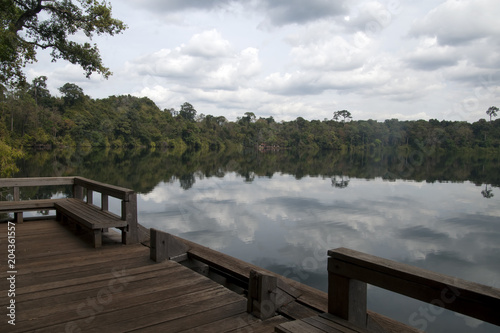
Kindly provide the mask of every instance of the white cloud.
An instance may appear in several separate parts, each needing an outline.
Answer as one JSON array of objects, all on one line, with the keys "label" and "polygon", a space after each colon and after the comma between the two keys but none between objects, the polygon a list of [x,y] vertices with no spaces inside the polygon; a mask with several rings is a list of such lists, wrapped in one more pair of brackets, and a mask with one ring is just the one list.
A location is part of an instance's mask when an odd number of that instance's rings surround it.
[{"label": "white cloud", "polygon": [[424,38],[417,49],[407,56],[406,61],[413,67],[417,69],[432,71],[444,67],[452,66],[457,64],[462,54],[458,52],[454,48],[448,45],[443,45],[445,46],[438,45],[436,36],[433,38]]},{"label": "white cloud", "polygon": [[186,54],[190,56],[198,57],[211,58],[221,58],[225,57],[231,53],[231,47],[229,41],[223,39],[221,35],[217,30],[213,29],[214,30],[205,31],[201,33],[194,35],[190,40],[187,45],[182,48],[182,53]]},{"label": "white cloud", "polygon": [[145,75],[157,77],[169,84],[176,80],[180,80],[192,88],[198,87],[209,90],[235,90],[242,86],[246,86],[248,81],[260,73],[261,66],[258,49],[249,47],[238,52],[234,51],[229,41],[225,40],[217,30],[211,30],[194,35],[187,44],[178,46],[173,49],[163,49],[135,60],[136,70]]},{"label": "white cloud", "polygon": [[272,2],[260,0],[241,2],[230,0],[187,1],[129,0],[113,4],[114,13],[131,27],[122,35],[97,39],[104,62],[115,74],[107,81],[95,75],[88,81],[80,68],[62,62],[51,64],[49,56],[41,56],[39,63],[29,66],[29,78],[47,74],[49,87],[54,95],[65,82],[73,82],[81,86],[87,94],[95,98],[124,94],[147,95],[162,108],[176,107],[186,101],[192,103],[200,113],[222,115],[231,120],[247,112],[254,112],[259,117],[274,116],[278,121],[299,116],[309,119],[320,119],[338,109],[348,109],[361,117],[381,120],[382,114],[400,115],[405,119],[418,119],[424,114],[434,118],[446,115],[452,120],[478,120],[475,112],[456,112],[457,105],[474,99],[479,110],[497,103],[500,83],[500,27],[495,21],[500,5],[491,0],[429,1],[409,3],[356,0],[348,2],[281,0]]},{"label": "white cloud", "polygon": [[498,38],[500,35],[500,25],[498,24],[498,15],[500,8],[500,4],[495,0],[447,0],[428,13],[423,19],[418,19],[414,24],[410,33],[416,36],[425,36],[436,37],[441,45],[457,45],[474,41],[480,39],[493,37]]}]

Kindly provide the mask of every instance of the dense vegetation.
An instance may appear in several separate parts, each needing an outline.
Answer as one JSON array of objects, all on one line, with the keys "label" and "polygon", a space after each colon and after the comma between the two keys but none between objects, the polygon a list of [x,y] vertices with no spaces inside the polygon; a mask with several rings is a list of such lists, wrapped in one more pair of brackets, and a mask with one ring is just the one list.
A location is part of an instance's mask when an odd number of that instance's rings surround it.
[{"label": "dense vegetation", "polygon": [[178,111],[171,109],[161,111],[151,99],[129,96],[114,96],[104,99],[91,99],[77,85],[68,83],[60,88],[61,97],[52,97],[46,86],[46,77],[39,77],[22,89],[1,93],[1,138],[13,146],[34,146],[38,145],[67,146],[161,146],[217,150],[229,144],[245,146],[256,146],[262,144],[284,148],[309,148],[327,150],[334,150],[358,147],[372,148],[391,146],[395,147],[408,145],[415,148],[426,146],[446,148],[500,147],[500,119],[489,121],[482,119],[472,124],[465,122],[431,120],[401,121],[394,119],[379,122],[372,120],[347,121],[330,119],[309,121],[301,117],[289,122],[277,122],[272,118],[258,118],[250,111],[234,122],[228,121],[225,117],[199,114],[191,104],[185,102]]},{"label": "dense vegetation", "polygon": [[[154,189],[160,182],[177,182],[183,189],[189,189],[200,179],[214,177],[222,178],[229,173],[235,173],[245,182],[250,182],[259,177],[272,177],[276,174],[293,175],[297,180],[306,177],[331,178],[333,188],[344,188],[350,178],[374,179],[382,178],[388,181],[399,179],[430,182],[459,182],[470,181],[478,185],[489,184],[495,187],[500,187],[500,153],[492,154],[487,151],[453,152],[413,150],[409,152],[402,150],[390,151],[363,151],[340,153],[336,151],[288,150],[270,151],[263,153],[253,149],[217,151],[187,151],[181,152],[158,148],[144,149],[106,148],[80,149],[67,148],[48,150],[26,150],[25,156],[17,161],[20,171],[14,174],[15,177],[45,177],[78,175],[99,181],[134,189],[141,193],[147,193]],[[23,190],[27,198],[45,198]],[[478,195],[484,187],[478,189]]]},{"label": "dense vegetation", "polygon": [[228,121],[225,117],[201,114],[189,103],[182,104],[179,110],[171,109],[160,110],[151,99],[129,96],[113,96],[103,99],[91,99],[77,85],[69,83],[60,88],[61,97],[52,96],[47,88],[46,77],[38,77],[31,83],[11,91],[3,90],[0,101],[0,165],[3,175],[11,159],[19,156],[21,147],[62,147],[76,146],[125,147],[138,146],[161,147],[182,151],[186,150],[221,151],[229,148],[256,147],[268,149],[351,150],[378,150],[390,147],[402,149],[440,149],[451,150],[463,148],[500,148],[500,119],[488,121],[481,119],[474,123],[432,120],[404,121],[392,119],[381,122],[373,120],[350,120],[351,116],[347,110],[337,111],[331,119],[309,121],[301,117],[291,121],[276,122],[272,117],[258,118],[251,112],[246,113],[235,121]]}]

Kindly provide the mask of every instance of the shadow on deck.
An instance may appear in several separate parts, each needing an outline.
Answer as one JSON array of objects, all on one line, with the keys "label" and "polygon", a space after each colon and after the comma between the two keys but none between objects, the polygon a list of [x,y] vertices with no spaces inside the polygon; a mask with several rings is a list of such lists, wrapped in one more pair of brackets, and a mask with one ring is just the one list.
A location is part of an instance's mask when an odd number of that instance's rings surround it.
[{"label": "shadow on deck", "polygon": [[[111,237],[104,237],[102,248],[95,249],[82,239],[74,236],[72,232],[53,220],[16,224],[16,274],[1,273],[2,289],[1,307],[6,310],[9,300],[5,291],[9,289],[7,278],[15,274],[15,297],[11,298],[15,300],[15,326],[9,325],[5,316],[0,323],[0,331],[19,332],[121,332],[130,331],[153,332],[179,332],[188,331],[215,332],[244,330],[255,332],[273,332],[276,325],[287,320],[280,316],[264,321],[258,319],[247,313],[247,299],[184,266],[173,261],[156,263],[149,258],[150,250],[142,244],[122,246],[120,235],[111,233]],[[2,257],[6,258],[6,246],[7,224],[0,224],[0,241],[2,245]]]}]

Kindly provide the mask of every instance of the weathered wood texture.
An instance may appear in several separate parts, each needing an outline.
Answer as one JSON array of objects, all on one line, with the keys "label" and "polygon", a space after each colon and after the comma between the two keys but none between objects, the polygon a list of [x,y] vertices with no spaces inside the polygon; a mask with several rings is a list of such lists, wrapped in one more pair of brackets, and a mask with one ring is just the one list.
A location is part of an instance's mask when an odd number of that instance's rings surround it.
[{"label": "weathered wood texture", "polygon": [[[8,201],[0,202],[0,212],[13,212],[15,222],[23,223],[23,211],[54,208],[59,209],[59,213],[89,229],[94,233],[94,246],[99,246],[101,233],[98,229],[105,229],[111,227],[119,227],[122,231],[122,243],[127,244],[134,244],[139,242],[139,229],[137,219],[137,196],[133,190],[117,186],[106,184],[81,177],[44,177],[40,178],[0,178],[0,187],[13,188],[13,195],[14,201]],[[79,206],[76,201],[72,202],[61,200],[37,200],[19,201],[19,188],[34,186],[57,186],[60,185],[73,185],[73,198],[83,201],[85,189],[87,207]],[[121,200],[121,217],[116,218],[108,210],[109,204],[108,199],[111,196]],[[93,204],[93,192],[101,193],[101,214]],[[108,226],[98,227],[104,220]],[[126,223],[117,221],[120,219]],[[57,201],[61,204],[56,206]]]},{"label": "weathered wood texture", "polygon": [[280,275],[257,266],[230,256],[221,253],[206,247],[175,236],[171,236],[184,244],[188,247],[188,256],[191,258],[206,264],[211,267],[234,278],[234,280],[241,281],[242,285],[248,286],[250,274],[251,270],[258,271],[273,276],[277,277],[277,285],[278,293],[275,298],[278,306],[289,303],[293,299],[311,308],[316,309],[319,313],[327,311],[327,293],[321,291],[298,282],[292,278],[299,279],[295,275],[289,274],[290,278]]},{"label": "weathered wood texture", "polygon": [[277,277],[258,271],[252,270],[250,273],[248,291],[248,300],[247,311],[256,317],[262,319],[267,319],[275,316],[278,309],[278,305],[276,301],[276,297],[278,293],[277,282]]},{"label": "weathered wood texture", "polygon": [[71,219],[76,221],[83,226],[90,229],[97,229],[117,227],[126,227],[127,222],[112,214],[97,209],[91,205],[85,203],[78,199],[68,198],[58,201],[55,205],[56,210],[60,213],[65,215]]},{"label": "weathered wood texture", "polygon": [[[0,321],[0,332],[77,332],[125,332],[129,331],[146,332],[273,332],[275,326],[286,321],[282,316],[263,321],[246,314],[247,299],[227,289],[207,278],[173,261],[155,262],[149,259],[150,249],[140,244],[123,246],[118,238],[104,240],[104,245],[98,249],[91,248],[54,220],[46,220],[16,225],[16,326],[8,325],[5,319]],[[7,258],[6,251],[7,224],[0,224],[1,257]],[[4,310],[9,301],[6,291],[0,294],[0,305]],[[1,290],[7,290],[6,271],[0,272]]]},{"label": "weathered wood texture", "polygon": [[68,198],[59,201],[55,203],[58,219],[64,221],[68,219],[73,222],[78,224],[91,231],[93,235],[93,241],[94,247],[98,247],[102,245],[102,232],[104,229],[115,228],[123,229],[127,227],[127,222],[112,214],[98,209],[93,206],[78,199]]},{"label": "weathered wood texture", "polygon": [[28,211],[32,210],[36,210],[53,209],[56,202],[60,201],[62,199],[41,199],[39,200],[17,201],[0,201],[0,212]]},{"label": "weathered wood texture", "polygon": [[74,177],[74,184],[81,186],[89,190],[94,191],[108,195],[128,202],[128,196],[135,193],[133,190],[121,187],[103,183],[95,181],[81,177]]},{"label": "weathered wood texture", "polygon": [[[187,252],[189,258],[199,261],[238,281],[245,286],[249,286],[251,272],[254,271],[277,278],[276,285],[276,293],[274,299],[277,313],[282,314],[288,318],[295,319],[302,319],[315,316],[328,311],[328,294],[317,289],[310,287],[292,279],[301,279],[291,273],[290,278],[280,275],[249,263],[211,249],[193,242],[171,235],[169,236],[186,245],[188,249]],[[411,328],[390,318],[368,311],[370,326],[381,326],[389,332],[386,328],[390,326],[396,328],[395,332],[415,332]]]},{"label": "weathered wood texture", "polygon": [[14,213],[14,221],[17,223],[23,223],[23,211],[31,211],[50,210],[55,208],[54,204],[61,199],[40,199],[42,200],[16,201],[0,201],[0,212]]},{"label": "weathered wood texture", "polygon": [[187,259],[187,253],[188,247],[182,242],[172,236],[171,234],[164,232],[151,228],[150,231],[150,257],[153,261],[158,262],[162,262],[166,260],[172,260],[179,261]]},{"label": "weathered wood texture", "polygon": [[0,178],[0,187],[26,187],[49,186],[73,185],[75,177],[33,177],[31,178]]},{"label": "weathered wood texture", "polygon": [[[344,248],[327,251],[330,257],[328,263],[329,281],[335,283],[340,280],[356,281],[373,285],[438,306],[476,318],[500,326],[500,317],[498,313],[500,306],[500,289],[495,288],[428,271],[420,268],[396,262],[371,255]],[[348,313],[355,298],[360,296],[359,291],[347,290],[346,283],[340,283],[329,287],[329,292],[332,297],[329,301],[329,312],[348,320],[351,318],[351,313]]]}]

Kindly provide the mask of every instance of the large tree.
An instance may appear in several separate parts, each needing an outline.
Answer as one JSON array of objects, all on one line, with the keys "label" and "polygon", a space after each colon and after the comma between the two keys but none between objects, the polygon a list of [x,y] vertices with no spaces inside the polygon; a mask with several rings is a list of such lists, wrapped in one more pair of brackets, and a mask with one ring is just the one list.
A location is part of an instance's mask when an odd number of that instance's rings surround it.
[{"label": "large tree", "polygon": [[498,112],[499,112],[499,108],[495,106],[491,106],[486,112],[487,115],[489,115],[490,119],[491,122],[492,115],[494,117],[496,117]]},{"label": "large tree", "polygon": [[114,35],[123,31],[127,27],[123,22],[112,17],[111,12],[111,6],[107,1],[91,0],[0,0],[0,83],[4,85],[11,85],[26,81],[23,69],[26,65],[36,61],[37,50],[42,49],[51,50],[52,60],[64,59],[83,68],[87,77],[96,72],[102,75],[106,78],[112,74],[109,69],[103,65],[99,50],[96,45],[88,42],[79,43],[71,39],[72,34],[83,33],[90,40],[96,35],[108,34]]},{"label": "large tree", "polygon": [[179,115],[183,118],[190,121],[194,121],[197,112],[193,106],[193,105],[187,102],[185,102],[185,103],[181,105],[181,109],[180,110]]},{"label": "large tree", "polygon": [[342,110],[340,111],[335,111],[334,114],[333,119],[335,120],[339,120],[340,117],[343,117],[342,122],[344,122],[348,119],[352,119],[352,116],[350,112],[346,110]]}]

